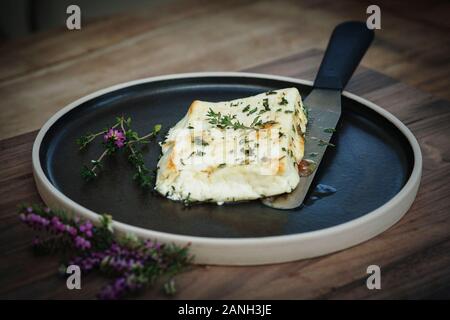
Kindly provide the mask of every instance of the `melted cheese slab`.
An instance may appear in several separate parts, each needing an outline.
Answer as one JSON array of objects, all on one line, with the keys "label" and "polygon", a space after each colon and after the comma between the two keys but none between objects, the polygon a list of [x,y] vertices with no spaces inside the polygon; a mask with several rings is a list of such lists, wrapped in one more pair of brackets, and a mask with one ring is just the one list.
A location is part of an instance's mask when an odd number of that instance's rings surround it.
[{"label": "melted cheese slab", "polygon": [[169,132],[162,145],[162,156],[158,163],[157,177],[155,189],[163,195],[173,200],[206,201],[219,203],[255,199],[291,192],[299,183],[298,164],[302,159],[304,152],[304,134],[306,129],[307,119],[300,95],[296,88],[288,88],[260,94],[250,97],[224,102],[216,102],[194,101],[186,114]]}]

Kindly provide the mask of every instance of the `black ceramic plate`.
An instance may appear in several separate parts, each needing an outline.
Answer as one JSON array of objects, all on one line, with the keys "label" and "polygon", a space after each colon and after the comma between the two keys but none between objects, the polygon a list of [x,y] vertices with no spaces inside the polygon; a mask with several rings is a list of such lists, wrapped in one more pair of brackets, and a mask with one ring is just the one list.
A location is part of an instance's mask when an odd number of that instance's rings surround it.
[{"label": "black ceramic plate", "polygon": [[[258,201],[218,206],[214,204],[199,204],[188,207],[165,198],[153,192],[143,192],[130,178],[132,171],[125,157],[120,156],[107,159],[105,169],[97,180],[87,183],[80,177],[80,168],[91,159],[96,158],[102,150],[95,143],[85,152],[79,152],[75,141],[79,136],[88,132],[94,132],[113,123],[116,116],[124,115],[132,117],[134,126],[140,134],[148,132],[159,122],[163,128],[161,137],[182,118],[193,100],[220,101],[246,97],[270,90],[296,86],[304,98],[311,89],[310,85],[280,77],[237,76],[237,74],[214,74],[161,79],[156,81],[135,83],[88,99],[57,116],[42,135],[38,152],[39,163],[46,178],[55,189],[74,202],[96,213],[110,213],[117,222],[154,231],[187,236],[215,238],[253,238],[307,233],[340,225],[362,217],[387,203],[402,190],[412,174],[415,160],[413,148],[407,136],[392,122],[372,108],[347,96],[343,96],[341,120],[332,141],[337,146],[328,149],[312,187],[322,184],[336,188],[336,193],[317,199],[315,192],[310,192],[303,207],[295,210],[281,211],[264,206]],[[159,144],[153,143],[145,154],[146,166],[155,169],[160,149]]]}]

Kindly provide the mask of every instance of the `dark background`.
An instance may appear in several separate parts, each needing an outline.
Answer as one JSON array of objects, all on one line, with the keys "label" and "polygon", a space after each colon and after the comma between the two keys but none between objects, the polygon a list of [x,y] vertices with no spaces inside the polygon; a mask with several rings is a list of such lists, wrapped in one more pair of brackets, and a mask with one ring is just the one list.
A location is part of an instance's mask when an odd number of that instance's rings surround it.
[{"label": "dark background", "polygon": [[129,10],[135,10],[144,7],[152,6],[162,2],[167,3],[174,0],[94,0],[96,1],[88,0],[4,0],[0,2],[0,34],[3,39],[10,39],[20,37],[28,34],[58,27],[64,26],[67,17],[66,8],[73,3],[81,7],[84,20],[102,17],[115,14]]}]

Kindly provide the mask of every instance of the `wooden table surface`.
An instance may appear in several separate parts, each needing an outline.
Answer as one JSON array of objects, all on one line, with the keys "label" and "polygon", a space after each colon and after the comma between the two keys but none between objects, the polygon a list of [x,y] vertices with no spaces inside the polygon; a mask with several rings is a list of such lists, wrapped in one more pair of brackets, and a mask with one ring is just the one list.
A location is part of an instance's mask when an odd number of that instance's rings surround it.
[{"label": "wooden table surface", "polygon": [[[69,102],[90,92],[119,82],[167,73],[220,70],[232,71],[241,70],[313,79],[330,33],[335,24],[348,19],[364,19],[368,1],[284,1],[275,3],[267,1],[213,1],[187,0],[160,4],[156,7],[89,22],[79,31],[54,30],[4,44],[0,48],[0,95],[1,99],[0,144],[0,298],[93,298],[105,280],[92,274],[84,278],[82,291],[69,291],[57,273],[58,259],[51,257],[34,257],[29,246],[33,233],[18,222],[15,205],[24,202],[39,202],[31,172],[31,147],[38,128],[55,112]],[[174,298],[345,298],[450,298],[450,95],[448,91],[450,75],[448,23],[449,2],[433,1],[423,4],[412,4],[405,8],[398,2],[378,2],[382,10],[382,30],[378,31],[373,46],[348,86],[348,90],[375,102],[401,119],[415,134],[421,146],[424,157],[423,179],[416,201],[402,220],[387,231],[371,240],[347,250],[317,258],[283,264],[253,267],[196,266],[178,277],[178,293]],[[372,264],[380,265],[382,272],[382,290],[366,289],[366,267]],[[143,298],[166,298],[158,286],[144,293]]]}]

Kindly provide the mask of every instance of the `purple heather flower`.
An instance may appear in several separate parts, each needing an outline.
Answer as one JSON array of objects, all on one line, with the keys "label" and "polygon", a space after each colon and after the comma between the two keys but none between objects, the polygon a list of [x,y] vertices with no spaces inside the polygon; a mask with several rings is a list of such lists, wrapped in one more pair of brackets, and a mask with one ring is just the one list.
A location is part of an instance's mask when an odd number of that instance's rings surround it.
[{"label": "purple heather flower", "polygon": [[86,256],[79,256],[72,259],[69,264],[71,264],[78,265],[81,269],[82,271],[87,272],[91,270],[96,267],[98,267],[103,258],[105,254],[104,252],[93,252],[91,253],[90,253]]},{"label": "purple heather flower", "polygon": [[137,281],[135,275],[131,273],[124,274],[126,275],[121,276],[116,279],[110,284],[103,288],[98,296],[98,298],[105,300],[112,300],[119,299],[123,297],[128,293],[133,292],[142,288],[142,284]]},{"label": "purple heather flower", "polygon": [[45,227],[49,225],[50,224],[50,220],[45,218],[42,218],[41,221],[42,225]]},{"label": "purple heather flower", "polygon": [[89,221],[88,221],[83,224],[78,227],[80,228],[78,228],[80,232],[85,234],[88,238],[92,237],[93,235],[92,228],[93,230],[93,224]]},{"label": "purple heather flower", "polygon": [[86,221],[84,225],[86,229],[87,230],[91,230],[93,228],[93,224],[89,221],[87,221],[87,223]]},{"label": "purple heather flower", "polygon": [[50,223],[50,220],[49,220],[34,213],[30,213],[26,215],[25,214],[20,216],[21,220],[32,227],[39,228],[47,227]]},{"label": "purple heather flower", "polygon": [[156,244],[157,243],[149,239],[148,239],[144,241],[144,244],[146,248],[151,249],[155,247]]},{"label": "purple heather flower", "polygon": [[83,250],[91,248],[91,242],[82,237],[78,236],[76,236],[75,239],[75,246],[78,248]]},{"label": "purple heather flower", "polygon": [[61,233],[65,231],[66,230],[66,226],[62,223],[58,217],[54,216],[51,220],[53,232],[54,231],[58,233]]},{"label": "purple heather flower", "polygon": [[78,232],[77,233],[77,229],[69,225],[65,225],[66,230],[70,235],[75,236],[76,236]]},{"label": "purple heather flower", "polygon": [[113,141],[115,145],[117,148],[121,148],[124,146],[126,139],[125,133],[121,130],[115,129],[110,128],[104,136],[104,142]]},{"label": "purple heather flower", "polygon": [[[63,222],[59,216],[54,216],[50,210],[49,215],[41,216],[38,209],[36,214],[31,207],[24,209],[20,215],[20,219],[29,226],[36,229],[44,229],[49,232],[58,239],[62,236],[64,240],[69,240],[72,246],[78,249],[79,256],[70,259],[69,264],[74,264],[79,266],[84,271],[89,271],[93,269],[98,269],[101,271],[110,271],[120,277],[102,289],[99,295],[100,299],[118,299],[143,287],[149,280],[143,272],[148,264],[153,265],[162,272],[168,267],[168,263],[164,258],[163,245],[155,241],[148,240],[144,242],[144,246],[140,245],[135,246],[130,245],[126,242],[123,244],[113,241],[108,248],[97,251],[91,251],[97,244],[97,234],[94,234],[96,227],[89,221],[84,221],[77,218],[73,223],[67,224]],[[36,238],[33,241],[33,246],[38,246],[43,244],[42,239]],[[114,144],[118,139],[114,138]]]}]

